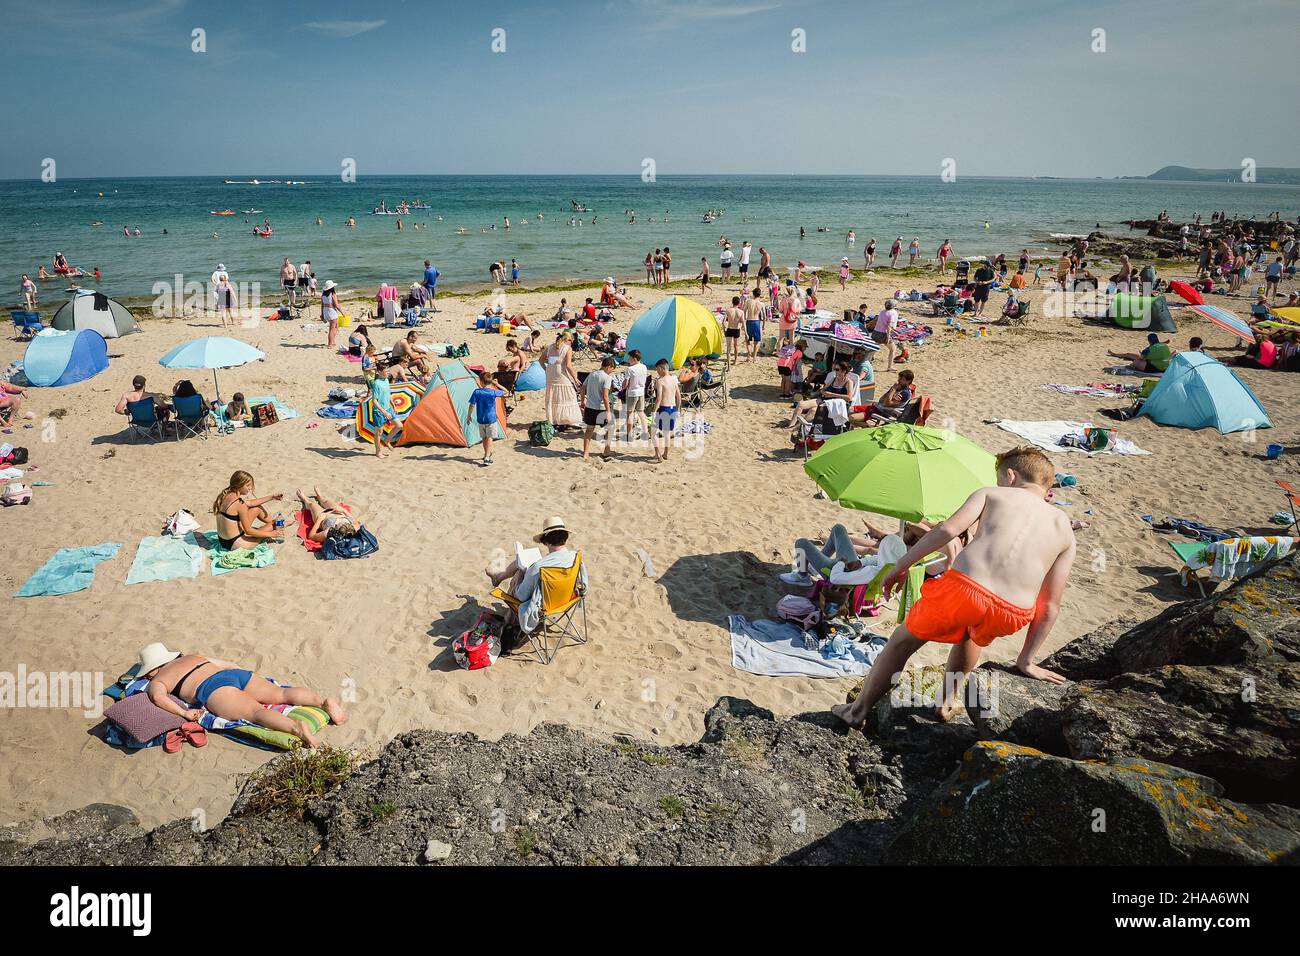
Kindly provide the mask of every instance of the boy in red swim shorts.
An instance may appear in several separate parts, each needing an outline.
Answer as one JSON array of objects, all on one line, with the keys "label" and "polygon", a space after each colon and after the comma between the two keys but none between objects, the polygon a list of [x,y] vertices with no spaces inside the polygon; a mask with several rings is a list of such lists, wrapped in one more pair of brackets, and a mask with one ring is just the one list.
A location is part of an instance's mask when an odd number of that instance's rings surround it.
[{"label": "boy in red swim shorts", "polygon": [[920,596],[875,662],[855,702],[834,707],[831,712],[851,726],[860,727],[875,704],[889,691],[911,656],[927,642],[951,644],[939,713],[946,720],[960,709],[960,690],[965,677],[978,664],[982,649],[996,639],[1029,627],[1016,667],[1029,677],[1061,684],[1065,678],[1032,662],[1053,626],[1077,547],[1068,517],[1046,500],[1054,480],[1054,467],[1043,452],[1032,446],[1012,449],[997,457],[997,486],[975,491],[951,517],[935,527],[910,548],[883,583],[886,597],[902,583],[910,567],[977,524],[976,532],[945,573],[924,583]]}]

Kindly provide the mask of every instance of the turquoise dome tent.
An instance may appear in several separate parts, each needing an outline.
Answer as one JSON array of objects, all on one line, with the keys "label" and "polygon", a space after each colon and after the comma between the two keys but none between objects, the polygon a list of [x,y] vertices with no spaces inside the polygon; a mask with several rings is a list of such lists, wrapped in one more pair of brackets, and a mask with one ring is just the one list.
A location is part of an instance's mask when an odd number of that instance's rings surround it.
[{"label": "turquoise dome tent", "polygon": [[38,387],[60,387],[86,380],[107,369],[109,365],[105,338],[93,330],[66,331],[47,329],[31,339],[24,357],[24,373],[30,385]]},{"label": "turquoise dome tent", "polygon": [[1180,352],[1174,356],[1169,366],[1138,412],[1161,424],[1194,429],[1213,427],[1222,433],[1272,427],[1266,412],[1256,396],[1228,367],[1201,352]]}]

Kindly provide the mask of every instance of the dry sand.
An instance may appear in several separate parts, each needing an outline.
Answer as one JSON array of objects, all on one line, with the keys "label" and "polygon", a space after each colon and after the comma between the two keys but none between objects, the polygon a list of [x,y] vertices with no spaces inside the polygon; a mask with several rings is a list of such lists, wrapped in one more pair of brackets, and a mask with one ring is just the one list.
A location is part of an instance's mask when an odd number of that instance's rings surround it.
[{"label": "dry sand", "polygon": [[[470,732],[490,737],[527,731],[543,720],[670,743],[697,739],[705,710],[722,694],[744,696],[783,715],[827,707],[843,698],[849,682],[754,677],[731,668],[726,614],[766,615],[782,591],[777,581],[795,536],[820,533],[837,520],[857,527],[862,517],[819,498],[776,422],[786,416],[771,358],[735,369],[730,410],[707,415],[715,428],[696,455],[655,466],[644,448],[607,463],[577,459],[578,438],[561,436],[548,448],[528,447],[526,425],[540,416],[540,393],[521,403],[491,470],[478,467],[479,450],[412,446],[381,462],[313,414],[332,384],[358,384],[360,367],[326,350],[323,333],[271,322],[235,333],[266,352],[267,361],[221,374],[222,393],[275,394],[303,416],[273,427],[178,443],[140,444],[129,438],[112,406],[137,372],[161,390],[186,375],[209,392],[206,374],[165,372],[156,360],[176,342],[221,331],[213,318],[144,321],[142,333],[110,341],[111,369],[71,388],[31,391],[36,427],[4,438],[32,448],[33,479],[52,480],[29,507],[6,508],[0,585],[10,596],[58,547],[120,542],[120,555],[100,566],[89,590],[58,598],[8,599],[2,670],[101,672],[112,681],[149,641],[242,662],[258,671],[333,694],[354,685],[350,723],[324,732],[330,744],[367,749],[413,727]],[[1274,372],[1244,371],[1278,426],[1251,444],[1241,436],[1163,428],[1144,418],[1121,426],[1121,433],[1153,453],[1149,458],[1055,454],[1057,469],[1077,474],[1080,486],[1064,491],[1072,514],[1090,521],[1049,650],[1115,616],[1148,614],[1183,596],[1165,540],[1138,520],[1143,513],[1189,515],[1214,525],[1261,529],[1284,502],[1273,482],[1291,471],[1262,457],[1267,441],[1296,446],[1295,376]],[[210,824],[227,810],[244,775],[270,755],[214,736],[204,750],[120,752],[97,739],[81,709],[0,711],[0,823],[45,816],[98,800],[127,805],[149,825],[201,811]],[[909,364],[934,402],[934,418],[994,452],[1016,442],[985,419],[1093,419],[1106,401],[1055,394],[1039,384],[1102,381],[1107,348],[1139,349],[1143,335],[1041,316],[1042,293],[1031,293],[1036,305],[1028,325],[977,339],[941,327]],[[260,495],[316,484],[354,504],[382,543],[378,557],[360,562],[318,562],[291,536],[270,569],[160,583],[123,585],[137,544],[178,508],[187,507],[212,529],[211,502],[235,468],[252,472]],[[507,658],[485,671],[463,672],[452,663],[448,640],[471,623],[488,590],[482,570],[495,550],[525,539],[553,512],[567,517],[591,574],[589,646],[566,648],[550,667]],[[485,300],[449,298],[423,332],[424,341],[470,342],[473,361],[496,362],[505,340],[465,331]],[[835,310],[867,301],[874,312],[898,282],[884,269],[840,293],[835,282],[822,289],[821,306]],[[1233,337],[1179,309],[1178,347],[1197,333],[1213,348],[1231,348]],[[558,294],[511,294],[509,307],[539,317],[553,312]],[[995,643],[992,657],[1014,658],[1020,638]],[[721,305],[735,288],[719,283],[702,301]],[[67,412],[42,442],[43,426],[56,408]],[[20,358],[22,345],[5,340],[0,359]],[[645,575],[637,548],[652,556],[656,578]],[[647,306],[664,294],[645,289],[634,293]],[[1215,299],[1245,313],[1250,299]],[[624,309],[614,327],[624,332],[635,313]],[[380,330],[376,343],[386,348],[397,334]]]}]

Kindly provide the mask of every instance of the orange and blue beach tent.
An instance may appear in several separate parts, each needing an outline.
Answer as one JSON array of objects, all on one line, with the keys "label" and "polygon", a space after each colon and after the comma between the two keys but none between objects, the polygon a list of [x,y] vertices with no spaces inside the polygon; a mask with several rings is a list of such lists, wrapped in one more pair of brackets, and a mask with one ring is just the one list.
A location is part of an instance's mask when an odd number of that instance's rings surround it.
[{"label": "orange and blue beach tent", "polygon": [[[453,361],[437,367],[423,392],[404,419],[401,434],[396,443],[402,446],[414,444],[441,444],[459,447],[473,447],[482,441],[470,397],[478,387],[476,374],[459,361]],[[507,421],[504,400],[497,398],[497,423],[493,438],[502,439]],[[398,386],[393,386],[394,409],[398,411],[397,402]]]}]

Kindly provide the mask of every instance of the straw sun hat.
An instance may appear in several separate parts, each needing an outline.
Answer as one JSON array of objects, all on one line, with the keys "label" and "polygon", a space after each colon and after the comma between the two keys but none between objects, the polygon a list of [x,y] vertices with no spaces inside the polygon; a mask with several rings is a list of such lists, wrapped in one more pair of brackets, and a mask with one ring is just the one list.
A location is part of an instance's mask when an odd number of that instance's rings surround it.
[{"label": "straw sun hat", "polygon": [[181,656],[181,652],[173,652],[160,642],[156,642],[147,645],[140,650],[140,666],[137,674],[143,675],[165,664],[175,660]]},{"label": "straw sun hat", "polygon": [[551,516],[545,523],[541,532],[532,539],[539,544],[547,534],[556,531],[569,531],[563,518],[559,516]]}]

